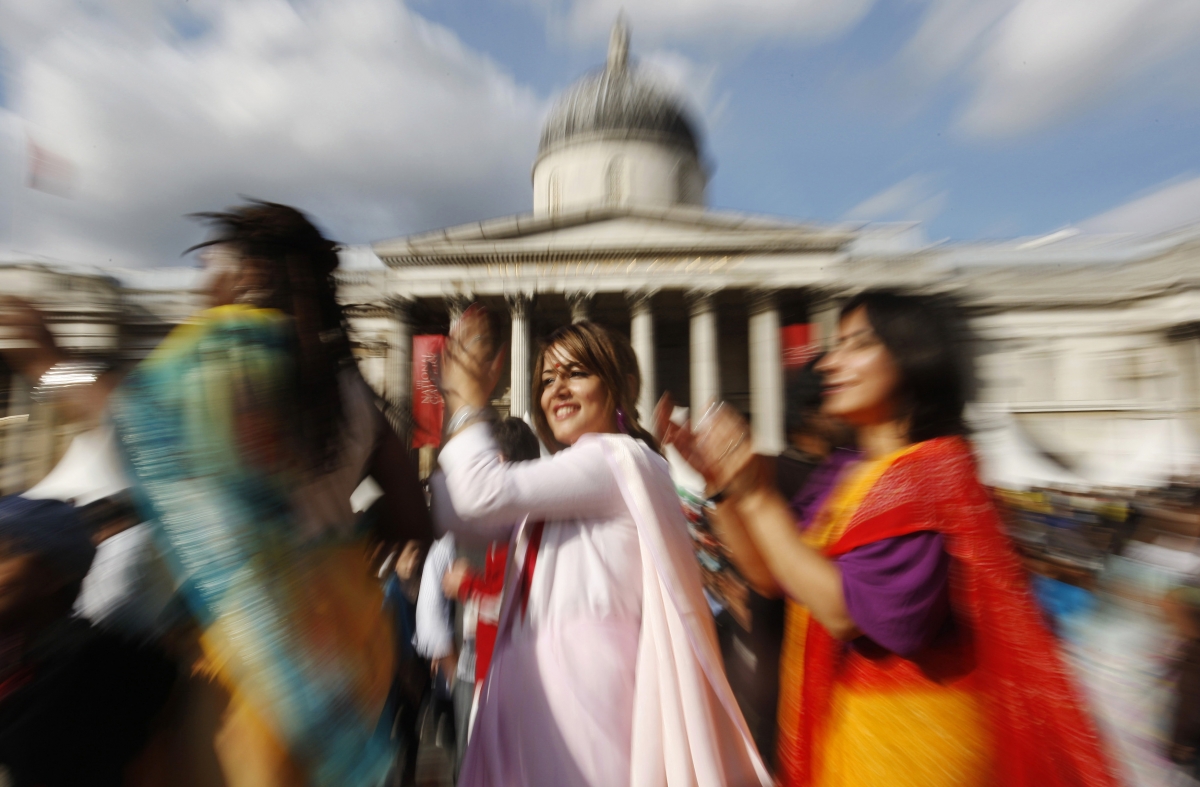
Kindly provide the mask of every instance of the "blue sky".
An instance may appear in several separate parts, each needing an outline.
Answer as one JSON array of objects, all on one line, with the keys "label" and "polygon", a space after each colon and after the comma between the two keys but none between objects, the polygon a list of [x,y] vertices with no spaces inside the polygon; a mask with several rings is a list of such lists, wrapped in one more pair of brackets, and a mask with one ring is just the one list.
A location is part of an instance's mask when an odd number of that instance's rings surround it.
[{"label": "blue sky", "polygon": [[[720,103],[717,113],[700,112],[715,170],[709,194],[712,206],[834,222],[854,215],[854,208],[888,188],[908,182],[916,203],[885,212],[877,218],[924,218],[929,236],[965,240],[1045,233],[1092,217],[1171,181],[1200,174],[1200,85],[1183,83],[1191,95],[1140,95],[1128,86],[1095,98],[1066,117],[1051,119],[1023,132],[992,138],[965,132],[955,124],[968,92],[963,85],[903,86],[888,78],[887,70],[924,23],[930,5],[916,2],[877,3],[850,29],[821,41],[769,40],[689,41],[658,34],[650,47],[670,46],[700,67],[713,69],[709,103]],[[564,36],[537,7],[512,1],[495,3],[443,0],[413,5],[423,14],[454,30],[466,43],[486,53],[543,95],[554,95],[579,74],[603,61],[606,39],[596,31],[586,39]],[[626,6],[639,50],[636,4]],[[1187,58],[1161,66],[1170,78],[1172,69],[1187,69]]]},{"label": "blue sky", "polygon": [[[169,265],[202,232],[182,215],[220,207],[246,194],[287,201],[309,210],[336,238],[357,243],[530,208],[529,173],[541,121],[557,93],[603,60],[609,25],[622,5],[633,30],[633,56],[689,97],[715,168],[708,195],[712,207],[816,220],[921,220],[928,238],[964,241],[1037,235],[1071,225],[1098,232],[1155,232],[1200,217],[1200,69],[1200,4],[1192,0],[773,0],[491,0],[112,0],[0,0],[0,249],[78,262],[130,265]],[[51,191],[28,189],[31,142],[62,166],[50,172]]]}]

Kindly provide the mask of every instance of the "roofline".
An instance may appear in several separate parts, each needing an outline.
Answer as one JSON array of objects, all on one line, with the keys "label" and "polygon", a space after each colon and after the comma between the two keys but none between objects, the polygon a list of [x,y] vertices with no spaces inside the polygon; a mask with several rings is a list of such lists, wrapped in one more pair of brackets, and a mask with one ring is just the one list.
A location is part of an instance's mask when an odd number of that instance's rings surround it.
[{"label": "roofline", "polygon": [[[630,252],[643,254],[668,253],[737,253],[769,251],[837,251],[854,238],[854,233],[843,228],[827,228],[732,212],[716,212],[689,206],[654,208],[627,206],[603,206],[553,215],[518,214],[377,242],[371,246],[377,256],[390,266],[402,265],[401,260],[431,261],[449,258],[479,258],[516,255],[526,259],[551,258],[566,254],[575,257],[598,257]],[[648,245],[644,240],[619,245],[610,243],[573,246],[505,249],[505,242],[548,231],[571,228],[619,218],[642,218],[680,225],[703,226],[718,230],[743,233],[743,237],[700,239],[687,245],[667,244]],[[757,240],[744,237],[750,233],[758,234]]]}]

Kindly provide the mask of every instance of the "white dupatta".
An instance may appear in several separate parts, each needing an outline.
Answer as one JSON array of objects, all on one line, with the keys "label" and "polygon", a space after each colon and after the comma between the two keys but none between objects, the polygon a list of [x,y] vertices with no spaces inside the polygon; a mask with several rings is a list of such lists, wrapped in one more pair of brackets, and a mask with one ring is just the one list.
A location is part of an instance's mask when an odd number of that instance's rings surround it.
[{"label": "white dupatta", "polygon": [[[725,676],[711,613],[704,597],[698,567],[680,501],[671,482],[666,462],[640,443],[624,435],[598,435],[637,529],[640,543],[643,588],[640,644],[637,657],[630,787],[743,787],[773,784]],[[516,578],[520,576],[528,545],[527,523],[521,524],[513,538],[499,636],[505,639],[513,623]]]}]

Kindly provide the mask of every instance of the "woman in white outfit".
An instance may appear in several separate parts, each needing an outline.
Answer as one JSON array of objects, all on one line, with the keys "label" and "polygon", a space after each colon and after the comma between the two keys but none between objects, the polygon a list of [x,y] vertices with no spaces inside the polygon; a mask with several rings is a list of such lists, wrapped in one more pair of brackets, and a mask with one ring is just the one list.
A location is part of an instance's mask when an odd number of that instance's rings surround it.
[{"label": "woman in white outfit", "polygon": [[451,433],[432,484],[436,521],[468,537],[511,538],[510,562],[496,648],[462,770],[460,786],[509,785],[763,785],[771,783],[726,681],[684,518],[669,472],[653,438],[637,425],[635,404],[640,383],[636,359],[627,341],[590,322],[561,327],[544,343],[536,363],[534,422],[552,457],[518,464],[502,464],[491,435],[487,404],[503,363],[481,309],[471,309],[452,330],[441,370]]}]

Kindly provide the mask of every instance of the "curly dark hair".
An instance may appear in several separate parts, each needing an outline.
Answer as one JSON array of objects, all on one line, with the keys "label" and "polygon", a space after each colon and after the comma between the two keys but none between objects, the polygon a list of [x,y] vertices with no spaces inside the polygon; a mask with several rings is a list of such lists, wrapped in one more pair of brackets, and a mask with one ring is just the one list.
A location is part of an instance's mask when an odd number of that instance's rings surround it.
[{"label": "curly dark hair", "polygon": [[252,260],[263,266],[271,284],[256,305],[279,310],[291,317],[295,335],[294,355],[296,380],[297,436],[311,468],[326,469],[337,459],[337,438],[343,415],[338,378],[340,369],[352,361],[350,346],[332,275],[338,264],[337,245],[325,237],[302,212],[285,205],[252,199],[246,203],[220,212],[195,213],[190,216],[209,225],[215,232],[209,240],[190,248],[188,252],[214,245],[228,245],[245,260]]}]

